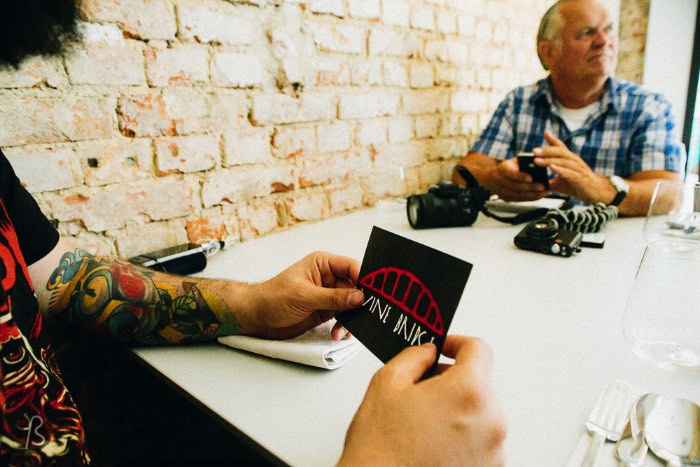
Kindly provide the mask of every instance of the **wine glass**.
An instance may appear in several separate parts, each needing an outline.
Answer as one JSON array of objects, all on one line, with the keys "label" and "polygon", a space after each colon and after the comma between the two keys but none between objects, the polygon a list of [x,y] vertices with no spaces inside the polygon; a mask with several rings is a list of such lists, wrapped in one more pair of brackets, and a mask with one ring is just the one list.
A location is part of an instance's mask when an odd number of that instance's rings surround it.
[{"label": "wine glass", "polygon": [[700,295],[698,291],[700,284],[700,184],[692,185],[679,182],[660,182],[655,189],[645,223],[644,232],[647,246],[628,298],[623,320],[624,337],[636,355],[661,368],[670,369],[684,368],[700,370]]}]

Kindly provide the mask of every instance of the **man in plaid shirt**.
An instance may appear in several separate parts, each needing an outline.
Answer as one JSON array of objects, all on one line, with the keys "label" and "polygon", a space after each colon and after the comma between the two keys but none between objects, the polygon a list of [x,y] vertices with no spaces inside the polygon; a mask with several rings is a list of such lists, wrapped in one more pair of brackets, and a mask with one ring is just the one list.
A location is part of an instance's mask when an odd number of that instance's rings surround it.
[{"label": "man in plaid shirt", "polygon": [[536,165],[548,167],[551,174],[550,190],[575,197],[586,203],[617,204],[622,215],[645,215],[656,183],[661,180],[679,180],[683,161],[682,152],[669,102],[659,94],[648,91],[635,84],[615,79],[612,75],[616,65],[618,41],[607,8],[597,0],[563,0],[554,4],[543,17],[538,34],[538,56],[549,76],[532,85],[516,88],[500,104],[480,137],[460,163],[468,168],[480,182],[501,198],[514,201],[535,200],[546,196],[547,191],[541,183],[534,183],[531,176],[520,171],[515,156],[521,152],[534,152]]}]

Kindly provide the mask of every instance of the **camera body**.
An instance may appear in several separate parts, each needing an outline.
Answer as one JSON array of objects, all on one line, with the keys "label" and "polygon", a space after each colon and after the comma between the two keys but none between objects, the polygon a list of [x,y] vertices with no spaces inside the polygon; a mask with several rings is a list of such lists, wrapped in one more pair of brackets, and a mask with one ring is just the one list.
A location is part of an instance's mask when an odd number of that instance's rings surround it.
[{"label": "camera body", "polygon": [[413,228],[447,227],[456,226],[470,226],[475,222],[483,203],[473,194],[471,190],[454,183],[446,182],[441,182],[430,187],[427,193],[409,196],[407,200],[407,215],[410,223]]},{"label": "camera body", "polygon": [[514,239],[515,245],[519,248],[551,255],[568,257],[581,251],[582,233],[578,231],[566,230],[560,230],[556,220],[549,218],[542,218],[529,223],[518,233]]}]

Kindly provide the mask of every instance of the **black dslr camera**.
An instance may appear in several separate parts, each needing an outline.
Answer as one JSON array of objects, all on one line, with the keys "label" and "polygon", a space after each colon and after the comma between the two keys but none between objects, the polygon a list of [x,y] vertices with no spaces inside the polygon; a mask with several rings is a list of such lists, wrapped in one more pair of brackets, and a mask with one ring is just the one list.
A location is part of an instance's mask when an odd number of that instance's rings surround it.
[{"label": "black dslr camera", "polygon": [[465,167],[457,165],[456,170],[466,183],[466,188],[451,182],[441,182],[429,188],[428,193],[409,196],[407,200],[407,214],[410,225],[415,229],[424,228],[460,226],[471,226],[476,220],[479,213],[490,196],[489,190],[479,185],[475,177]]},{"label": "black dslr camera", "polygon": [[514,243],[519,248],[539,252],[546,254],[568,257],[581,251],[582,233],[578,231],[568,230],[559,230],[558,222],[554,219],[550,218],[543,218],[528,223],[524,229],[514,237]]}]

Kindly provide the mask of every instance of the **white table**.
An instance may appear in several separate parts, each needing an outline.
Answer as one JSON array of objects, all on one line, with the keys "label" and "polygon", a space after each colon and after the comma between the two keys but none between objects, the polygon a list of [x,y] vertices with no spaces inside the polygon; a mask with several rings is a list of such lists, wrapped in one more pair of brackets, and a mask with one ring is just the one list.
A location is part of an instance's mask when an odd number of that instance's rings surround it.
[{"label": "white table", "polygon": [[[373,224],[473,263],[474,267],[449,332],[478,336],[489,342],[495,353],[494,375],[499,400],[507,416],[509,431],[505,446],[509,466],[564,466],[585,431],[584,421],[605,384],[622,378],[644,390],[688,398],[700,403],[700,373],[661,371],[635,357],[625,344],[621,328],[625,301],[644,250],[641,219],[618,219],[607,226],[605,249],[587,249],[570,259],[518,250],[512,240],[523,226],[509,226],[481,216],[473,227],[412,231],[402,208],[388,203],[380,207],[298,227],[238,245],[209,259],[209,265],[202,275],[255,281],[270,277],[313,250],[326,250],[362,259]],[[328,371],[260,357],[213,344],[181,347],[135,349],[135,353],[176,385],[284,462],[296,466],[334,465],[341,453],[345,432],[371,378],[382,363],[365,349],[342,369]]]}]

